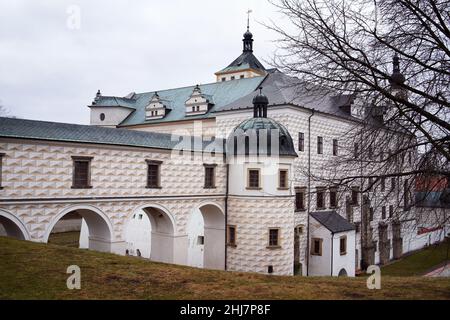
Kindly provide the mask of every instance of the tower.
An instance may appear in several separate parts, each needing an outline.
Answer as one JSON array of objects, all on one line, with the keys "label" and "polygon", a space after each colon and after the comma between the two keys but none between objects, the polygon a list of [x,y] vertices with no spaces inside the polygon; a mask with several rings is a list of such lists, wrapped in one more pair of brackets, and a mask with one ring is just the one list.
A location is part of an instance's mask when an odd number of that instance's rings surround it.
[{"label": "tower", "polygon": [[[253,51],[253,35],[250,31],[249,19],[248,17],[247,24],[247,29],[243,36],[243,50],[242,54],[229,65],[225,68],[215,73],[218,82],[235,80],[254,77],[263,76],[267,74],[267,72],[265,68],[259,60],[254,56]],[[251,11],[249,9],[248,15]]]},{"label": "tower", "polygon": [[228,241],[227,258],[227,265],[229,270],[255,272],[282,275],[292,275],[294,271],[294,202],[291,193],[291,183],[293,175],[293,161],[297,157],[292,139],[286,128],[276,121],[267,117],[267,108],[269,101],[260,88],[253,100],[253,117],[239,124],[227,139],[227,158],[229,166],[229,188],[227,226]]}]

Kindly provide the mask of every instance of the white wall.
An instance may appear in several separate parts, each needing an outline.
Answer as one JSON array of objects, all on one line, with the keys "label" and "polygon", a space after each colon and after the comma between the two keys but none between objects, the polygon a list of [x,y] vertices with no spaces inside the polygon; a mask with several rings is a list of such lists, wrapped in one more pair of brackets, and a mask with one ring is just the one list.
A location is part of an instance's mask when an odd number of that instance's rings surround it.
[{"label": "white wall", "polygon": [[188,260],[187,265],[200,268],[203,268],[204,264],[204,245],[198,244],[199,237],[204,236],[204,220],[202,214],[197,208],[193,213],[189,221],[187,226],[188,240]]},{"label": "white wall", "polygon": [[[91,107],[90,118],[90,124],[100,126],[110,126],[114,127],[121,123],[133,110],[128,108],[118,107]],[[102,121],[99,116],[103,113],[105,114],[105,119]]]},{"label": "white wall", "polygon": [[[337,233],[333,235],[333,276],[338,276],[341,269],[345,269],[346,272],[349,277],[355,277],[355,244],[356,246],[355,237],[355,231],[348,231],[346,232]],[[345,255],[340,255],[340,239],[343,235],[347,237],[347,249]]]},{"label": "white wall", "polygon": [[151,250],[151,239],[152,227],[148,215],[142,210],[138,210],[130,221],[126,227],[125,233],[126,249],[129,250],[129,255],[138,256],[137,250],[139,250],[142,258],[150,258]]}]

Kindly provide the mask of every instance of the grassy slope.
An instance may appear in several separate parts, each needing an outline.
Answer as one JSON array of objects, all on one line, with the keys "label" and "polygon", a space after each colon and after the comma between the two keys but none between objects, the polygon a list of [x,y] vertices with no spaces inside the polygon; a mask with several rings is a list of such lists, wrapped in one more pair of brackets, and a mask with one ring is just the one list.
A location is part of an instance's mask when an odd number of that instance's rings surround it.
[{"label": "grassy slope", "polygon": [[388,265],[384,266],[381,271],[383,275],[400,276],[413,276],[422,275],[438,264],[445,262],[448,258],[447,253],[450,243],[440,243],[442,244],[432,246],[423,250],[414,253],[410,255],[405,257],[400,260]]},{"label": "grassy slope", "polygon": [[[317,278],[269,276],[245,273],[203,270],[186,267],[149,262],[144,260],[46,244],[39,244],[4,238],[0,238],[0,299],[397,299],[450,299],[450,279],[411,277],[382,277],[382,290],[367,290],[364,278]],[[66,268],[73,263],[81,267],[82,290],[67,290],[66,285]]]}]

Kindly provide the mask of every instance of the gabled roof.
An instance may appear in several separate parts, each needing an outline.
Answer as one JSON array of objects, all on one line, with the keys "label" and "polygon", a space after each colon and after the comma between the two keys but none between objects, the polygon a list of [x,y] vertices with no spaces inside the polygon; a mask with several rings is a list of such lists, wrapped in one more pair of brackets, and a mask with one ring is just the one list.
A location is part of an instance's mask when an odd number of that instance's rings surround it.
[{"label": "gabled roof", "polygon": [[211,142],[207,141],[201,141],[201,138],[186,137],[181,137],[175,140],[171,134],[138,131],[134,130],[112,128],[98,127],[94,126],[41,121],[8,118],[0,117],[0,137],[9,138],[30,139],[52,141],[84,143],[138,147],[162,149],[174,149],[179,150],[180,141],[183,141],[182,145],[184,149],[198,151],[206,150],[222,153],[225,141],[222,139],[216,139]]},{"label": "gabled roof", "polygon": [[266,71],[266,70],[262,63],[254,56],[252,52],[243,52],[238,58],[233,61],[230,65],[223,69],[217,72],[216,75],[224,73],[233,72],[242,70],[251,69],[262,71]]},{"label": "gabled roof", "polygon": [[336,233],[348,231],[355,230],[355,226],[349,222],[335,211],[325,211],[321,212],[311,212],[311,216],[315,219],[321,224],[333,233]]}]

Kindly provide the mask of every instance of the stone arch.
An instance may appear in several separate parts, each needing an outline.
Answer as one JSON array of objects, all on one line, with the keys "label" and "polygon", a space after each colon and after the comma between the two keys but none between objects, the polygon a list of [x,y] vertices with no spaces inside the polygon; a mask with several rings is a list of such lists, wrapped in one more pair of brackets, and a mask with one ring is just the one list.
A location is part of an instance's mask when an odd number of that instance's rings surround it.
[{"label": "stone arch", "polygon": [[[149,220],[151,229],[150,246],[150,251],[149,258],[153,261],[169,263],[174,263],[175,259],[174,253],[175,247],[175,236],[177,232],[176,223],[175,219],[168,209],[158,204],[149,203],[149,204],[140,205],[133,210],[127,220],[124,231],[124,240],[128,242],[126,238],[126,228],[130,228],[130,223],[134,216],[140,212],[145,213]],[[137,248],[141,253],[144,250]]]},{"label": "stone arch", "polygon": [[347,277],[348,275],[346,270],[344,269],[346,268],[343,268],[339,271],[338,276],[341,277]]},{"label": "stone arch", "polygon": [[0,209],[0,224],[2,224],[5,230],[8,237],[10,237],[22,240],[30,240],[31,238],[29,233],[24,223],[17,217],[11,213],[3,209]]},{"label": "stone arch", "polygon": [[51,233],[57,222],[66,215],[73,212],[77,212],[83,219],[86,223],[89,234],[88,247],[89,249],[98,251],[107,252],[111,252],[111,242],[114,240],[113,227],[108,216],[99,209],[93,206],[87,205],[75,205],[64,209],[52,219],[42,240],[47,243]]},{"label": "stone arch", "polygon": [[[202,267],[210,269],[216,269],[223,270],[225,267],[225,217],[223,208],[214,202],[206,201],[201,203],[193,209],[191,216],[199,211],[203,219],[203,241],[199,245],[203,246],[203,255],[199,258],[203,260]],[[188,246],[188,257],[192,255],[193,249]]]}]

